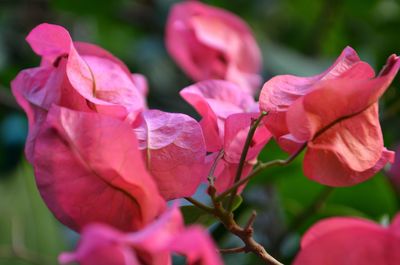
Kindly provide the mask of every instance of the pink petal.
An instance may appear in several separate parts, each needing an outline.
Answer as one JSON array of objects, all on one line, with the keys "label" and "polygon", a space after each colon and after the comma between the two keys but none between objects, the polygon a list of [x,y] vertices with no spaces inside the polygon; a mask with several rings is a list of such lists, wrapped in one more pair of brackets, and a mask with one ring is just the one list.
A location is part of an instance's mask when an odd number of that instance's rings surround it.
[{"label": "pink petal", "polygon": [[[356,52],[350,47],[346,47],[331,67],[321,74],[309,77],[301,77],[290,75],[282,75],[274,77],[264,84],[263,88],[260,95],[260,108],[261,110],[273,112],[286,111],[289,106],[297,99],[313,90],[313,85],[322,80],[329,80],[336,79],[361,62]],[[365,76],[373,76],[373,69],[363,63],[362,68],[365,72]]]},{"label": "pink petal", "polygon": [[155,110],[148,110],[143,112],[143,123],[134,129],[139,141],[139,148],[143,150],[143,154],[147,162],[147,167],[155,179],[162,195],[166,200],[189,196],[193,195],[201,181],[204,179],[204,171],[198,169],[204,165],[206,152],[205,145],[200,125],[192,118],[184,114],[168,113]]},{"label": "pink petal", "polygon": [[319,264],[334,265],[340,264],[369,265],[381,264],[384,265],[394,265],[400,263],[400,236],[393,234],[390,230],[378,226],[365,220],[349,218],[334,218],[325,220],[319,223],[306,233],[306,244],[302,243],[302,248],[295,260],[294,265],[315,265]]},{"label": "pink petal", "polygon": [[[379,97],[383,94],[390,84],[395,76],[400,66],[400,60],[392,56],[388,61],[388,65],[386,74],[375,79],[369,79],[368,74],[363,80],[359,79],[350,79],[347,77],[334,80],[327,80],[316,85],[315,90],[309,93],[302,98],[295,101],[289,109],[287,113],[287,124],[290,132],[295,138],[305,141],[311,139],[320,130],[338,120],[344,117],[356,114],[364,110],[379,99]],[[356,66],[361,64],[356,64],[352,70],[356,70]]]},{"label": "pink petal", "polygon": [[138,259],[134,252],[131,250],[130,246],[123,243],[123,239],[124,235],[115,229],[102,224],[92,224],[83,230],[83,232],[77,250],[73,253],[62,253],[59,257],[60,264],[67,264],[76,261],[83,265],[138,265],[142,264]]},{"label": "pink petal", "polygon": [[[223,159],[221,159],[217,165],[214,175],[216,178],[215,183],[215,187],[218,193],[222,193],[223,192],[229,188],[235,183],[235,179],[238,168],[238,164],[229,163]],[[252,170],[254,165],[252,163],[246,162],[244,165],[241,177],[239,178],[241,179],[245,178]],[[245,185],[242,185],[238,192],[240,192],[244,189]],[[213,154],[209,156],[215,156],[215,154]],[[213,163],[210,163],[210,167],[211,165]]]},{"label": "pink petal", "polygon": [[119,59],[104,49],[96,45],[89,43],[75,41],[73,44],[76,50],[80,55],[97,57],[108,60],[115,64],[117,64],[120,69],[127,75],[129,76],[131,74],[129,70],[125,64]]},{"label": "pink petal", "polygon": [[[205,137],[208,151],[217,151],[222,144],[222,138],[224,134],[224,122],[227,117],[232,114],[246,112],[251,112],[256,111],[257,105],[252,97],[248,94],[244,92],[235,84],[227,81],[217,80],[210,80],[206,81],[200,82],[181,90],[180,94],[188,103],[192,105],[203,118],[202,122],[201,122]],[[215,135],[220,135],[219,139],[216,139]]]},{"label": "pink petal", "polygon": [[[289,134],[289,130],[287,126],[292,124],[287,125],[286,116],[289,107],[293,109],[292,105],[306,95],[317,89],[315,85],[324,80],[328,80],[333,81],[339,78],[350,77],[360,79],[373,77],[374,73],[373,69],[368,65],[360,60],[356,52],[351,47],[346,47],[333,65],[324,72],[318,75],[309,77],[301,77],[290,75],[283,75],[274,77],[264,84],[259,100],[260,102],[260,109],[269,112],[268,116],[265,119],[267,127],[277,140],[284,135]],[[297,114],[295,110],[291,111],[293,116],[292,120],[295,120],[295,116],[303,122],[306,118],[301,114]],[[296,134],[297,141],[304,142],[304,138],[298,138]],[[307,123],[299,125],[300,128],[306,127]],[[330,100],[328,103],[334,101]]]},{"label": "pink petal", "polygon": [[[253,120],[255,120],[259,117],[260,113],[240,113],[236,114],[233,114],[228,117],[225,122],[224,150],[224,158],[227,162],[234,163],[239,163],[240,159],[244,146],[249,130]],[[259,126],[256,131],[253,137],[248,153],[246,157],[246,162],[257,158],[258,155],[267,143],[271,137],[270,132],[263,126]]]},{"label": "pink petal", "polygon": [[172,207],[166,210],[159,218],[144,229],[135,233],[129,234],[125,236],[124,240],[130,244],[130,245],[139,247],[147,250],[148,252],[155,253],[164,249],[167,247],[172,237],[180,233],[184,230],[184,223],[182,215],[176,202]]},{"label": "pink petal", "polygon": [[400,237],[400,215],[398,212],[393,219],[391,225],[389,226],[390,232],[396,235],[398,236],[396,237]]},{"label": "pink petal", "polygon": [[65,54],[68,54],[70,48],[71,38],[67,30],[60,26],[51,24],[43,23],[34,28],[29,34],[26,39],[34,51],[39,55],[45,57],[48,61],[52,62],[58,57]]},{"label": "pink petal", "polygon": [[151,177],[145,169],[136,141],[135,134],[129,126],[117,120],[99,115],[73,111],[55,106],[50,109],[47,119],[37,139],[34,156],[34,165],[37,184],[43,198],[56,217],[63,223],[73,229],[79,231],[88,223],[101,222],[112,225],[122,230],[134,230],[142,227],[159,214],[164,207],[164,202],[158,194],[157,188]]},{"label": "pink petal", "polygon": [[277,141],[280,147],[285,151],[291,154],[292,154],[298,151],[305,143],[304,141],[300,141],[294,137],[290,134],[286,134],[278,138]]},{"label": "pink petal", "polygon": [[375,104],[367,110],[357,115],[339,122],[325,131],[308,144],[308,148],[304,160],[304,174],[308,177],[322,184],[334,186],[344,186],[353,185],[366,180],[374,175],[377,171],[381,170],[386,163],[393,160],[393,152],[386,151],[383,147],[383,140],[378,117],[378,106]]},{"label": "pink petal", "polygon": [[49,107],[47,100],[46,101],[47,94],[57,97],[57,93],[50,93],[51,91],[47,88],[55,86],[60,82],[60,79],[58,73],[53,71],[52,67],[44,68],[39,67],[21,71],[11,83],[12,92],[18,103],[24,110],[27,114],[29,125],[29,133],[26,141],[25,152],[27,158],[29,162],[33,163],[33,158],[34,142],[38,133],[40,128],[39,124],[43,123],[46,117],[46,107]]},{"label": "pink petal", "polygon": [[134,83],[137,88],[144,98],[148,95],[149,90],[148,86],[148,82],[145,76],[141,74],[132,74],[133,83]]},{"label": "pink petal", "polygon": [[188,264],[203,264],[218,265],[222,264],[221,260],[217,253],[216,248],[205,230],[198,227],[184,228],[182,216],[176,204],[162,215],[159,219],[142,230],[135,233],[122,233],[112,228],[105,225],[93,224],[84,229],[78,248],[74,253],[64,253],[58,258],[62,264],[78,260],[79,264],[88,265],[109,264],[114,265],[135,265],[146,264],[171,265],[171,254],[174,253],[187,256]]},{"label": "pink petal", "polygon": [[134,85],[130,76],[116,63],[111,60],[91,55],[84,56],[80,56],[72,44],[71,46],[67,66],[67,73],[69,80],[74,88],[85,98],[94,104],[94,108],[98,112],[113,116],[119,118],[125,118],[128,114],[140,112],[144,105],[144,101],[138,90]]},{"label": "pink petal", "polygon": [[377,230],[383,229],[378,225],[368,220],[346,217],[335,217],[333,218],[325,219],[317,223],[310,228],[303,236],[301,240],[301,248],[304,248],[314,242],[318,242],[318,239],[323,236],[328,235],[331,233],[336,233],[338,230],[345,229],[359,228],[368,229],[372,231]]},{"label": "pink petal", "polygon": [[175,240],[172,240],[169,246],[170,250],[180,254],[186,256],[188,265],[223,265],[221,258],[217,255],[217,248],[210,238],[206,231],[199,227],[193,226],[176,236]]},{"label": "pink petal", "polygon": [[[166,45],[169,52],[186,73],[196,81],[211,79],[224,79],[236,82],[241,85],[241,88],[248,93],[254,92],[260,83],[254,82],[261,80],[253,77],[259,74],[261,66],[261,53],[248,26],[238,17],[233,14],[221,9],[205,5],[199,2],[189,1],[174,5],[170,13],[167,24],[166,33]],[[231,45],[224,45],[229,42]]]}]

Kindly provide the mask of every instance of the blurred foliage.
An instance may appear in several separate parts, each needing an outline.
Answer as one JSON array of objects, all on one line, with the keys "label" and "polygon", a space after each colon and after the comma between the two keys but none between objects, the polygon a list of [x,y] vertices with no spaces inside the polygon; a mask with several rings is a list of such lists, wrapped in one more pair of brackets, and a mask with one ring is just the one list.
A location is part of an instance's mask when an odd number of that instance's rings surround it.
[{"label": "blurred foliage", "polygon": [[[48,22],[62,25],[69,29],[74,39],[96,43],[122,59],[132,71],[145,74],[150,82],[149,106],[163,110],[187,113],[196,116],[193,111],[176,93],[191,82],[167,55],[163,41],[164,27],[169,8],[176,0],[120,0],[108,1],[86,0],[0,0],[0,256],[4,248],[12,245],[12,236],[19,245],[50,260],[49,264],[56,264],[55,258],[62,250],[73,247],[76,236],[58,223],[44,205],[35,186],[31,167],[24,162],[22,151],[27,129],[26,120],[10,93],[10,82],[21,69],[35,66],[40,62],[24,40],[28,32],[39,23]],[[204,2],[228,9],[244,18],[253,29],[263,51],[265,80],[277,74],[289,74],[306,75],[317,74],[331,64],[345,46],[349,45],[356,49],[362,58],[370,63],[378,72],[391,52],[400,54],[400,3],[395,0],[326,0],[322,1],[302,0],[210,0]],[[392,216],[399,210],[399,200],[383,173],[355,187],[335,189],[324,197],[325,188],[305,178],[301,170],[301,156],[289,166],[269,169],[256,178],[243,193],[244,201],[236,211],[244,222],[254,208],[259,214],[255,224],[258,238],[272,253],[288,263],[297,251],[301,234],[313,223],[321,218],[336,215],[360,216],[380,221]],[[387,147],[393,147],[400,142],[400,85],[398,77],[381,101],[382,125]],[[224,229],[216,224],[210,228],[222,247],[233,247],[241,242],[226,234]],[[259,264],[253,255],[236,254],[225,256],[227,264]],[[263,152],[261,159],[265,161],[286,156],[271,142]],[[14,265],[25,264],[15,259],[0,258],[0,264]],[[313,212],[308,217],[300,218],[307,211]]]}]

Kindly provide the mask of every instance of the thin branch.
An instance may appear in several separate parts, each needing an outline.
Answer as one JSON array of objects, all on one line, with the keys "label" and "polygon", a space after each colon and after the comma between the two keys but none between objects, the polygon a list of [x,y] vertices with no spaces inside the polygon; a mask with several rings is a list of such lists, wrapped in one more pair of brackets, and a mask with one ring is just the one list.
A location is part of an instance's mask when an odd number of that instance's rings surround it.
[{"label": "thin branch", "polygon": [[[245,142],[241,155],[239,162],[238,168],[236,172],[236,177],[235,175],[234,183],[238,182],[240,180],[243,170],[249,148],[256,130],[261,121],[268,113],[266,112],[262,112],[258,118],[253,122],[250,128],[247,136]],[[235,189],[232,189],[230,197],[227,205],[227,210],[230,211],[232,210],[232,206],[233,204],[234,198],[237,193],[238,188],[233,188]]]},{"label": "thin branch", "polygon": [[222,149],[221,149],[214,161],[212,165],[207,178],[210,186],[214,186],[215,180],[215,178],[214,173],[218,163],[221,158],[222,160],[222,158],[224,154],[224,150]]},{"label": "thin branch", "polygon": [[233,213],[224,209],[221,202],[216,200],[215,191],[216,193],[215,187],[210,187],[209,192],[213,202],[214,206],[214,213],[216,217],[220,220],[227,230],[234,234],[242,240],[245,245],[243,250],[246,252],[251,252],[255,254],[263,260],[266,264],[279,265],[283,265],[267,252],[264,247],[254,240],[253,236],[253,232],[252,223],[254,222],[255,214],[252,215],[244,228],[239,226],[234,219]]},{"label": "thin branch", "polygon": [[219,249],[218,251],[222,254],[230,254],[237,253],[246,252],[246,248],[244,245],[243,247],[239,247],[226,249]]},{"label": "thin branch", "polygon": [[253,210],[253,211],[248,221],[247,222],[247,223],[244,227],[245,230],[249,230],[253,228],[252,227],[254,223],[255,219],[257,215],[256,211]]},{"label": "thin branch", "polygon": [[206,205],[202,203],[191,197],[187,197],[183,198],[185,199],[191,203],[195,206],[201,209],[210,214],[214,214],[214,210],[213,208]]},{"label": "thin branch", "polygon": [[245,178],[237,182],[227,190],[220,194],[217,198],[218,201],[220,201],[234,190],[236,190],[242,185],[246,183],[252,178],[257,175],[263,170],[271,167],[279,165],[283,166],[288,164],[292,162],[305,148],[307,144],[305,143],[294,153],[285,160],[275,160],[263,163],[259,163],[253,171]]}]

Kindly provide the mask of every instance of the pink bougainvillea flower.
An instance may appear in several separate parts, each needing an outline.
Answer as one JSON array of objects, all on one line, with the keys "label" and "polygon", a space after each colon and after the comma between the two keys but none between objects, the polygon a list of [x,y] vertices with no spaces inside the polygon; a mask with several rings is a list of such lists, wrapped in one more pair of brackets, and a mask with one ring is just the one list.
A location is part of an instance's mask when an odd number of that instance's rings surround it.
[{"label": "pink bougainvillea flower", "polygon": [[129,125],[117,119],[94,113],[86,113],[53,106],[49,110],[46,121],[43,125],[37,138],[34,153],[34,168],[37,185],[44,200],[49,208],[62,223],[78,232],[86,225],[93,222],[100,222],[108,224],[124,231],[133,231],[141,228],[158,216],[165,206],[165,202],[159,194],[156,184],[145,168],[134,132]]},{"label": "pink bougainvillea flower", "polygon": [[[252,96],[241,90],[238,85],[228,81],[218,80],[208,80],[197,83],[182,90],[180,94],[187,102],[193,106],[202,117],[201,124],[207,147],[207,151],[215,153],[208,156],[207,160],[209,160],[208,166],[210,166],[220,150],[224,149],[224,155],[222,159],[218,164],[214,173],[216,177],[216,185],[217,191],[222,191],[230,187],[233,183],[247,135],[253,120],[259,117],[258,105],[254,100]],[[241,177],[245,177],[251,170],[259,153],[272,136],[264,126],[260,126],[256,131],[247,156],[245,166]]]},{"label": "pink bougainvillea flower", "polygon": [[207,146],[207,151],[212,152],[220,150],[223,146],[224,136],[225,121],[230,115],[238,113],[243,113],[258,112],[258,105],[255,101],[252,96],[241,90],[239,86],[229,81],[217,80],[208,80],[206,81],[202,81],[181,90],[180,95],[190,104],[191,104],[202,117],[201,124],[206,142]]},{"label": "pink bougainvillea flower", "polygon": [[160,192],[166,200],[190,196],[195,192],[200,183],[204,178],[206,173],[202,170],[205,160],[206,150],[203,136],[201,128],[197,121],[187,115],[174,113],[168,113],[156,110],[148,110],[143,112],[142,121],[134,130],[139,141],[139,148],[142,150],[148,169],[156,181]]},{"label": "pink bougainvillea flower", "polygon": [[108,52],[92,44],[77,42],[73,42],[67,30],[60,26],[48,24],[41,24],[32,30],[28,36],[27,41],[35,52],[42,57],[42,62],[39,67],[23,70],[18,75],[12,82],[12,90],[18,102],[26,111],[29,121],[29,134],[26,146],[26,153],[28,160],[32,163],[32,156],[35,139],[41,124],[45,119],[48,110],[53,103],[58,105],[81,111],[101,113],[122,119],[134,119],[138,113],[145,107],[145,101],[143,95],[147,90],[147,85],[143,76],[131,74],[125,65],[118,59]]},{"label": "pink bougainvillea flower", "polygon": [[387,64],[378,76],[374,78],[374,72],[369,65],[361,61],[353,49],[347,47],[334,64],[327,71],[320,75],[312,77],[280,76],[273,78],[265,84],[260,96],[260,108],[269,112],[265,124],[285,150],[292,152],[296,151],[300,146],[307,142],[307,149],[304,160],[304,172],[306,176],[322,184],[333,186],[345,186],[357,184],[370,178],[388,162],[393,161],[394,153],[384,148],[383,139],[378,116],[378,100],[388,87],[395,76],[400,66],[400,58],[394,55],[389,58]]},{"label": "pink bougainvillea flower", "polygon": [[101,224],[93,224],[84,229],[78,248],[74,253],[63,253],[59,258],[61,264],[66,264],[76,261],[83,265],[143,265],[147,264],[158,265],[168,265],[172,264],[171,254],[177,254],[185,256],[188,265],[222,265],[221,259],[218,255],[214,244],[205,230],[196,226],[184,228],[182,217],[177,207],[174,207],[165,213],[156,221],[148,226],[144,229],[135,233],[123,233],[111,227]]},{"label": "pink bougainvillea flower", "polygon": [[332,218],[321,221],[308,230],[301,240],[301,249],[295,260],[294,265],[343,265],[347,264],[356,265],[393,265],[400,264],[400,215],[397,215],[392,224],[388,227],[383,227],[370,221],[356,218]]},{"label": "pink bougainvillea flower", "polygon": [[210,79],[222,79],[231,81],[239,84],[240,88],[249,93],[255,93],[259,86],[261,81],[259,74],[261,67],[261,53],[251,31],[244,21],[235,15],[224,10],[206,5],[196,1],[187,1],[176,4],[172,9],[167,22],[166,35],[166,46],[170,54],[184,71],[192,78],[196,81],[200,81]]}]

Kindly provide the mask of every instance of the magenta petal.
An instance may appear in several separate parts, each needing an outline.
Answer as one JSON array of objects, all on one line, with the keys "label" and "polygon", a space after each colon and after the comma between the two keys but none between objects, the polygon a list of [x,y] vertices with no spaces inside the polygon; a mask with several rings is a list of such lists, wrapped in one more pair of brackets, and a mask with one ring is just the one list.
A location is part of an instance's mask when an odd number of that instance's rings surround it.
[{"label": "magenta petal", "polygon": [[[234,163],[239,163],[246,139],[253,120],[257,119],[259,117],[260,113],[240,113],[231,115],[226,119],[225,124],[224,149],[224,158],[227,162]],[[271,137],[270,132],[263,126],[259,126],[256,131],[253,137],[248,153],[246,157],[246,161],[249,161],[255,159],[267,143]]]},{"label": "magenta petal", "polygon": [[145,76],[141,74],[132,74],[132,78],[133,82],[143,97],[144,99],[148,94],[149,90],[148,86],[148,82]]},{"label": "magenta petal", "polygon": [[[94,104],[94,108],[99,112],[112,116],[123,119],[131,112],[136,112],[143,107],[143,100],[133,83],[130,77],[117,64],[110,60],[94,56],[85,56],[85,58],[79,55],[75,48],[71,44],[67,66],[67,74],[72,86],[85,98]],[[111,73],[114,78],[111,78]],[[104,74],[106,71],[108,74]]]},{"label": "magenta petal", "polygon": [[187,262],[188,265],[223,265],[221,258],[217,255],[217,248],[210,238],[206,231],[200,227],[192,226],[181,233],[170,243],[169,248],[173,251],[182,255],[186,256]]},{"label": "magenta petal", "polygon": [[[273,112],[286,111],[291,104],[300,97],[303,96],[313,90],[313,85],[322,80],[329,80],[336,79],[353,67],[358,65],[361,62],[356,52],[350,47],[346,47],[331,67],[324,72],[318,75],[309,77],[301,77],[290,75],[283,75],[274,77],[264,84],[263,88],[260,95],[260,108],[261,110]],[[367,66],[363,62],[362,67],[364,75],[360,77],[373,77],[374,73],[373,69]]]},{"label": "magenta petal", "polygon": [[[220,160],[218,164],[214,174],[216,178],[215,183],[215,187],[218,193],[222,193],[223,192],[229,188],[235,183],[235,179],[238,168],[238,164],[236,163],[237,164],[229,163],[223,159],[221,160]],[[254,165],[250,163],[246,162],[245,163],[243,169],[242,174],[240,178],[241,179],[245,178],[252,170]],[[243,189],[244,189],[245,185],[242,185],[239,190],[240,193]]]},{"label": "magenta petal", "polygon": [[287,123],[289,130],[297,139],[305,141],[311,139],[319,131],[341,118],[356,114],[376,102],[389,86],[396,74],[400,66],[400,59],[389,59],[388,66],[384,75],[374,79],[368,79],[368,76],[363,79],[351,79],[345,78],[334,80],[329,80],[323,81],[316,86],[315,90],[311,92],[295,102],[289,109],[287,115]]},{"label": "magenta petal", "polygon": [[383,147],[383,140],[378,118],[378,108],[376,103],[372,107],[358,115],[338,123],[324,132],[311,142],[308,143],[308,148],[304,160],[304,172],[306,176],[322,184],[334,186],[344,186],[353,185],[366,180],[374,175],[377,171],[381,170],[386,163],[392,160],[393,152],[386,151]]},{"label": "magenta petal", "polygon": [[81,56],[92,56],[108,60],[117,65],[125,74],[129,76],[131,74],[129,70],[125,64],[122,61],[106,50],[96,45],[90,43],[74,41],[76,42],[73,43],[76,50]]},{"label": "magenta petal", "polygon": [[60,264],[68,264],[77,260],[82,265],[140,265],[141,263],[133,251],[132,251],[130,246],[123,243],[124,234],[121,233],[115,229],[102,224],[92,224],[83,230],[82,236],[77,250],[73,253],[62,253],[59,257]]},{"label": "magenta petal", "polygon": [[351,218],[332,218],[320,222],[313,226],[306,234],[302,241],[302,247],[293,264],[296,265],[318,265],[322,264],[327,265],[350,264],[355,265],[394,265],[400,263],[400,237],[392,229],[388,229],[381,227],[366,220]]},{"label": "magenta petal", "polygon": [[[249,94],[245,93],[235,84],[227,81],[217,80],[209,80],[207,81],[199,82],[182,90],[180,94],[188,103],[192,105],[203,118],[201,122],[207,146],[207,151],[219,151],[218,147],[222,146],[222,140],[224,133],[224,121],[231,114],[257,111],[257,105],[253,98]],[[220,134],[219,138],[214,137]]]},{"label": "magenta petal", "polygon": [[11,83],[12,91],[19,105],[23,108],[27,115],[29,124],[29,133],[26,141],[25,152],[27,158],[29,162],[33,163],[33,153],[35,140],[41,125],[44,121],[46,119],[47,111],[54,102],[58,102],[61,96],[61,92],[54,88],[57,88],[61,86],[64,80],[64,76],[63,72],[65,69],[65,63],[64,66],[60,65],[60,69],[55,69],[51,66],[47,67],[40,67],[23,70],[17,76]]},{"label": "magenta petal", "polygon": [[378,230],[382,228],[380,226],[368,220],[359,219],[355,218],[338,217],[334,218],[330,218],[325,220],[320,221],[311,227],[303,236],[301,240],[301,247],[304,248],[315,241],[317,243],[318,238],[322,236],[327,235],[330,233],[335,233],[335,231],[342,229],[363,228],[373,230]]},{"label": "magenta petal", "polygon": [[204,171],[199,169],[204,165],[206,150],[201,128],[197,121],[185,114],[168,113],[155,110],[148,110],[143,112],[143,120],[142,124],[134,129],[138,138],[140,147],[147,162],[147,167],[155,179],[159,188],[160,192],[164,198],[169,200],[193,195],[201,181],[204,179]]},{"label": "magenta petal", "polygon": [[164,207],[164,201],[158,194],[157,188],[152,178],[147,172],[142,161],[141,154],[138,150],[135,134],[129,126],[117,120],[96,114],[78,112],[53,106],[50,111],[36,143],[34,157],[35,174],[39,190],[47,205],[61,222],[73,229],[79,231],[87,224],[93,222],[103,222],[114,226],[122,230],[135,230],[142,227],[159,214]]},{"label": "magenta petal", "polygon": [[260,78],[259,73],[261,66],[261,53],[253,36],[247,25],[237,16],[224,10],[193,1],[188,1],[174,5],[171,11],[167,22],[166,33],[166,43],[167,49],[170,54],[188,75],[196,81],[200,81],[210,79],[222,79],[231,81],[239,84],[241,89],[249,93],[255,92],[259,85]]},{"label": "magenta petal", "polygon": [[62,55],[68,54],[72,40],[67,30],[60,26],[51,24],[43,23],[33,29],[29,34],[26,39],[33,49],[37,54],[46,58],[51,62],[52,62],[58,57]]},{"label": "magenta petal", "polygon": [[134,233],[122,233],[115,229],[105,225],[95,224],[89,226],[83,230],[82,237],[76,251],[72,253],[64,253],[58,258],[63,265],[70,262],[76,261],[84,265],[140,265],[144,264],[171,265],[171,253],[187,256],[188,264],[222,265],[222,261],[218,255],[215,246],[208,235],[206,231],[198,227],[184,228],[182,216],[176,204],[160,216],[160,218],[142,230]]},{"label": "magenta petal", "polygon": [[[309,93],[316,90],[316,85],[320,82],[328,82],[343,78],[366,79],[373,77],[374,73],[373,69],[368,65],[360,60],[355,51],[351,47],[346,47],[332,66],[324,72],[318,75],[309,77],[301,77],[289,75],[276,76],[265,83],[261,92],[259,100],[261,110],[270,112],[266,119],[266,125],[276,139],[291,132],[286,126],[297,127],[287,121],[286,114],[289,109],[293,109],[292,105],[301,99]],[[305,135],[313,124],[307,123],[306,117],[304,117],[303,112],[298,113],[294,110],[292,112],[292,120],[296,121],[296,124],[300,124],[297,130],[301,130]],[[304,137],[300,137],[296,134],[297,141],[301,142],[305,141]],[[319,100],[320,104],[326,104],[324,100]],[[329,99],[328,103],[333,101]],[[301,119],[301,122],[295,119]]]}]

